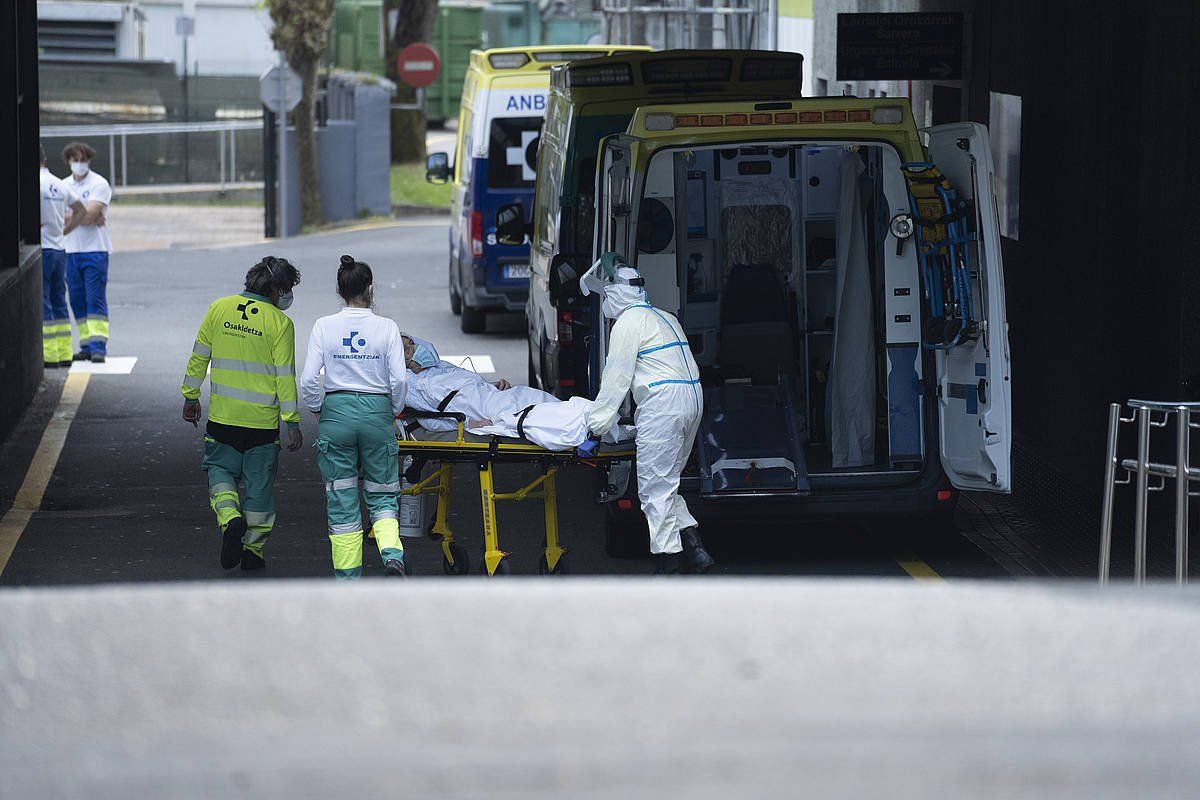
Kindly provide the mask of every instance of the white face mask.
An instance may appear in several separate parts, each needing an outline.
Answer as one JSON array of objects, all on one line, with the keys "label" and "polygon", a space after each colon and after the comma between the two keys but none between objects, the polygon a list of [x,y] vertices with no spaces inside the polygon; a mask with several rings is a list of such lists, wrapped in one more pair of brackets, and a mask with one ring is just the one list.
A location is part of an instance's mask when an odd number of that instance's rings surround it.
[{"label": "white face mask", "polygon": [[290,289],[288,292],[280,295],[276,304],[278,309],[282,310],[286,310],[291,307],[294,299],[293,293]]},{"label": "white face mask", "polygon": [[76,177],[81,178],[87,175],[90,170],[89,162],[83,161],[69,161],[71,171]]}]

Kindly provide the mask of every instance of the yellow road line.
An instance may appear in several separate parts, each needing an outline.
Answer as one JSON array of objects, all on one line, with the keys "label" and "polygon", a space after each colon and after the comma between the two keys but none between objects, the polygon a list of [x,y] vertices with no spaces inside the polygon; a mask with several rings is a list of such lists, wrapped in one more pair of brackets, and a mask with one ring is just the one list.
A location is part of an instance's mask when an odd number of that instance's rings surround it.
[{"label": "yellow road line", "polygon": [[45,430],[12,506],[0,520],[0,574],[4,570],[30,518],[40,508],[44,494],[60,456],[71,424],[75,417],[90,378],[88,373],[73,372],[68,375],[57,407]]},{"label": "yellow road line", "polygon": [[922,560],[915,556],[903,556],[896,559],[901,568],[913,578],[920,581],[942,581],[943,579],[935,570]]}]

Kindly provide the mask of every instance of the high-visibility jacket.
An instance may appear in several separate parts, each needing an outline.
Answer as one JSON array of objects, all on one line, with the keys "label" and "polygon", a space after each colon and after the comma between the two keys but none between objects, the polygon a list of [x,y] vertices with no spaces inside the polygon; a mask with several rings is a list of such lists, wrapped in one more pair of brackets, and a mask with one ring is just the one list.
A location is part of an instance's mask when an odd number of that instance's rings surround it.
[{"label": "high-visibility jacket", "polygon": [[182,394],[186,399],[198,401],[201,387],[211,364],[209,419],[222,424],[259,429],[278,428],[281,419],[290,426],[299,424],[295,366],[295,332],[291,319],[263,296],[246,292],[218,299],[211,304],[198,332],[182,386]]}]

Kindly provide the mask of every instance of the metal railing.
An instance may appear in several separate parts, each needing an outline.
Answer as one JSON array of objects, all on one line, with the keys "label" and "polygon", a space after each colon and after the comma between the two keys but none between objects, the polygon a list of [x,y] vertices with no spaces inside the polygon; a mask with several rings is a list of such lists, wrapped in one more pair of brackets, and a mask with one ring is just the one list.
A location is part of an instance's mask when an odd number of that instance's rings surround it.
[{"label": "metal railing", "polygon": [[741,49],[776,49],[777,30],[774,22],[777,15],[777,0],[710,0],[706,3],[698,0],[602,0],[600,7],[604,23],[605,41],[623,44],[647,44],[661,50],[674,48],[697,49],[705,47]]},{"label": "metal railing", "polygon": [[[1190,431],[1200,428],[1200,422],[1193,422],[1193,414],[1200,420],[1200,403],[1131,400],[1126,404],[1132,414],[1124,417],[1121,404],[1110,404],[1105,479],[1101,524],[1101,544],[1099,558],[1099,582],[1105,585],[1110,579],[1112,535],[1116,487],[1133,483],[1135,487],[1134,538],[1134,582],[1140,584],[1145,582],[1149,493],[1165,490],[1169,479],[1175,482],[1175,577],[1178,584],[1188,583],[1189,499],[1200,494],[1191,490],[1191,484],[1200,480],[1200,469],[1190,465]],[[1151,433],[1153,429],[1166,428],[1175,417],[1175,464],[1157,463],[1150,460]],[[1136,423],[1138,435],[1136,458],[1122,459],[1118,456],[1118,442],[1122,425]],[[1119,470],[1124,474],[1121,478],[1116,477]]]},{"label": "metal railing", "polygon": [[[113,185],[127,186],[127,137],[141,135],[213,133],[218,134],[219,164],[219,183],[221,190],[225,188],[227,173],[230,177],[236,175],[237,146],[234,132],[242,130],[262,130],[262,120],[244,120],[238,121],[134,123],[45,126],[41,127],[41,136],[48,138],[57,137],[90,140],[107,138],[109,147],[109,163],[113,165],[112,170],[117,173],[116,147],[119,142],[121,160],[119,174],[111,175]],[[226,159],[227,149],[229,154],[228,169]]]}]

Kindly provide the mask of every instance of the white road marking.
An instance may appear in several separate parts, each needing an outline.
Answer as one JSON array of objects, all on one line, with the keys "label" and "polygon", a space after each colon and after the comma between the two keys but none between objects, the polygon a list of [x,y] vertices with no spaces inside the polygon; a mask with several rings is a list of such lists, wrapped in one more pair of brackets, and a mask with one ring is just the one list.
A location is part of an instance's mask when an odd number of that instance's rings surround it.
[{"label": "white road marking", "polygon": [[98,374],[115,374],[126,375],[131,373],[138,358],[134,357],[108,357],[104,363],[96,363],[81,361],[73,362],[69,372],[73,373]]},{"label": "white road marking", "polygon": [[463,368],[471,370],[478,374],[487,374],[496,372],[492,358],[488,355],[442,355],[441,359]]}]

